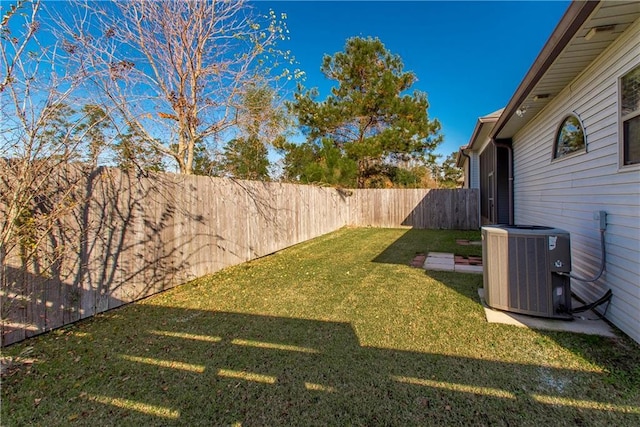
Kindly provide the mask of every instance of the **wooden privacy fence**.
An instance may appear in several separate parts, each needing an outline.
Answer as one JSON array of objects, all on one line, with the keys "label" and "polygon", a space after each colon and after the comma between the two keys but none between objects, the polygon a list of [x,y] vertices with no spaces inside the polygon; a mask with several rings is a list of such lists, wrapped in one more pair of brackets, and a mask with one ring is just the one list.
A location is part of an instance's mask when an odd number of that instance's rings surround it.
[{"label": "wooden privacy fence", "polygon": [[479,228],[478,211],[479,196],[477,190],[458,189],[361,189],[354,191],[353,197],[349,199],[350,225],[359,226],[391,227],[406,226],[422,229],[455,229],[466,230]]},{"label": "wooden privacy fence", "polygon": [[18,255],[9,256],[2,268],[2,346],[148,296],[223,268],[263,256],[349,225],[386,227],[409,226],[419,228],[478,229],[478,195],[476,190],[347,190],[281,183],[268,183],[205,177],[164,174],[139,177],[113,169],[100,168],[85,176],[78,187],[81,202],[53,229],[34,262],[25,267]]}]

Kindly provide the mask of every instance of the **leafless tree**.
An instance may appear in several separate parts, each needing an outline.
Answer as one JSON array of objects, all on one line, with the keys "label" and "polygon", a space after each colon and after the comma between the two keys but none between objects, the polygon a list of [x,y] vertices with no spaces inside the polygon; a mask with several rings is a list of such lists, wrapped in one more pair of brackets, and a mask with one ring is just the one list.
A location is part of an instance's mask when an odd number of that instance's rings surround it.
[{"label": "leafless tree", "polygon": [[118,113],[118,121],[141,135],[144,141],[174,160],[180,173],[189,174],[193,172],[194,150],[198,144],[211,145],[233,130],[238,123],[243,93],[250,87],[273,83],[280,79],[285,80],[295,74],[286,69],[291,59],[288,53],[278,50],[277,43],[287,37],[285,17],[272,11],[266,16],[259,16],[244,0],[159,1],[133,0],[113,2],[75,2],[74,12],[60,11],[60,21],[64,27],[59,39],[64,38],[63,47],[82,69],[97,73],[91,80],[103,105],[111,107]]},{"label": "leafless tree", "polygon": [[91,163],[91,157],[98,155],[99,147],[89,147],[89,140],[96,140],[95,129],[106,116],[96,114],[96,109],[83,103],[77,96],[77,91],[88,74],[69,62],[42,19],[42,0],[16,1],[2,9],[0,60],[3,75],[0,82],[0,280],[3,324],[18,295],[22,298],[35,298],[22,288],[23,284],[15,274],[9,274],[9,270],[46,276],[54,264],[59,253],[51,244],[51,232],[78,202],[78,187],[82,174],[82,164]]}]

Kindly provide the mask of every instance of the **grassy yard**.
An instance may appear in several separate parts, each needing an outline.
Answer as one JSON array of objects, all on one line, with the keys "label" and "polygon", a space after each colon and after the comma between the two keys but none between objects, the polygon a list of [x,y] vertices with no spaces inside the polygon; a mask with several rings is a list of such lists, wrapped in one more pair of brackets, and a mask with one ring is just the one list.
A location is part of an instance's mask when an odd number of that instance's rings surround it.
[{"label": "grassy yard", "polygon": [[479,239],[479,233],[396,229],[345,229],[275,254],[192,282],[165,293],[8,348],[2,352],[17,361],[2,378],[2,426],[107,425],[297,425],[301,426],[356,425],[575,425],[640,426],[640,347],[624,336],[614,339],[566,333],[554,333],[486,323],[476,290],[483,285],[481,276],[455,273],[429,273],[407,266],[417,252],[440,251],[468,255],[480,255],[481,247],[456,245],[455,239]]}]

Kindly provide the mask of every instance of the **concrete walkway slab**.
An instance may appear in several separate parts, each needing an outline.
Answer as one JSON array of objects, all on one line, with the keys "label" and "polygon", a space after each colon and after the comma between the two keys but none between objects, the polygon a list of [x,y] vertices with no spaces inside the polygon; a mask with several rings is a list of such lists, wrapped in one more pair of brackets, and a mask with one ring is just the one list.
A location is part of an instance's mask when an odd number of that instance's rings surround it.
[{"label": "concrete walkway slab", "polygon": [[483,267],[480,265],[467,265],[457,264],[453,267],[455,272],[467,273],[482,274],[483,272]]},{"label": "concrete walkway slab", "polygon": [[[429,252],[424,262],[423,267],[425,270],[440,271],[453,271],[463,273],[469,273],[482,274],[483,270],[482,265],[474,265],[469,263],[469,259],[465,259],[466,263],[458,263],[454,254],[450,253]],[[471,261],[481,262],[481,260],[475,260],[475,258]]]},{"label": "concrete walkway slab", "polygon": [[442,259],[453,260],[454,258],[454,254],[450,253],[430,252],[429,251],[428,256],[428,257],[436,259]]},{"label": "concrete walkway slab", "polygon": [[445,271],[454,271],[455,268],[454,255],[450,253],[429,252],[423,266],[424,270]]},{"label": "concrete walkway slab", "polygon": [[[577,318],[570,320],[548,319],[503,311],[493,309],[487,306],[484,297],[484,288],[479,288],[478,293],[482,303],[488,323],[499,323],[534,329],[571,332],[610,337],[615,337],[617,336],[609,324],[603,320],[599,318],[597,314],[592,311],[581,313],[581,318]],[[574,303],[576,306],[580,305],[579,301]]]}]

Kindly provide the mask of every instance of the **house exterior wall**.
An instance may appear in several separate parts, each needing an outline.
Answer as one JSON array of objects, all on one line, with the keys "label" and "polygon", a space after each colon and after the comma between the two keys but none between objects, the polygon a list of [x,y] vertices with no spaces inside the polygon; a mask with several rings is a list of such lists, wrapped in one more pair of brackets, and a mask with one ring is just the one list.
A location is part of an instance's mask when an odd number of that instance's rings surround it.
[{"label": "house exterior wall", "polygon": [[482,151],[480,155],[480,204],[481,224],[495,224],[495,219],[494,209],[495,207],[495,158],[496,148],[492,145],[487,145]]},{"label": "house exterior wall", "polygon": [[471,179],[470,174],[472,172],[470,169],[470,164],[469,159],[465,157],[462,164],[461,168],[463,172],[463,180],[462,187],[463,189],[467,189],[471,188],[470,183]]},{"label": "house exterior wall", "polygon": [[479,153],[474,151],[468,153],[469,158],[465,157],[464,160],[463,167],[464,179],[463,188],[467,189],[471,188],[480,189],[479,178]]},{"label": "house exterior wall", "polygon": [[[640,167],[619,167],[619,78],[640,63],[640,20],[637,21],[585,69],[580,75],[525,127],[513,137],[514,161],[514,215],[516,224],[548,225],[564,229],[571,233],[572,260],[572,273],[582,277],[592,277],[597,271],[600,260],[600,240],[598,222],[593,219],[594,211],[607,211],[606,250],[606,273],[595,283],[584,283],[572,279],[572,291],[587,302],[593,301],[610,288],[614,293],[606,315],[608,319],[636,341],[640,342]],[[551,160],[556,131],[561,121],[572,111],[581,118],[585,131],[587,143],[586,152],[575,153],[560,159]]]},{"label": "house exterior wall", "polygon": [[469,153],[470,158],[471,170],[469,188],[480,189],[479,178],[479,155],[477,152]]}]

